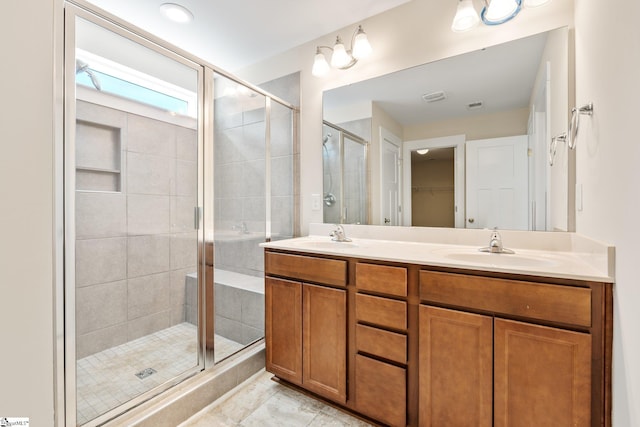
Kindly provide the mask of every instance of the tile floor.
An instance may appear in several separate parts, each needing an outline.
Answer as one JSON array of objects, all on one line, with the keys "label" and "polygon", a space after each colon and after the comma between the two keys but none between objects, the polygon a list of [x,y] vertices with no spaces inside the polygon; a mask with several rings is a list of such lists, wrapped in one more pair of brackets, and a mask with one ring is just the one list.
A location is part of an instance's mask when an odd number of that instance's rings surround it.
[{"label": "tile floor", "polygon": [[271,380],[272,374],[261,371],[178,426],[179,427],[285,427],[319,427],[332,426],[367,427],[372,425],[330,406]]},{"label": "tile floor", "polygon": [[[193,324],[183,323],[175,326],[100,352],[79,360],[77,364],[77,424],[83,424],[182,373],[197,365],[196,339],[197,329]],[[244,347],[240,344],[216,335],[215,340],[215,360],[219,361]],[[155,373],[143,379],[138,378],[135,374],[147,368],[155,369]]]}]

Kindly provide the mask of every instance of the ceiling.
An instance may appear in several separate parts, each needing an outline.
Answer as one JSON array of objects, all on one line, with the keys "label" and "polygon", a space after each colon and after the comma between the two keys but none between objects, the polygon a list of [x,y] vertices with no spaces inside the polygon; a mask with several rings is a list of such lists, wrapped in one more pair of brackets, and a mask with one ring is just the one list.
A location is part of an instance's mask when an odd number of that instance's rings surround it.
[{"label": "ceiling", "polygon": [[[345,27],[358,23],[367,18],[405,3],[411,0],[218,0],[87,0],[91,3],[122,19],[195,55],[227,71],[233,71],[260,61]],[[188,9],[194,14],[194,20],[187,24],[172,23],[160,13],[159,6],[166,2],[178,3]]]},{"label": "ceiling", "polygon": [[[499,112],[528,107],[547,36],[546,32],[537,35],[404,70],[383,76],[327,91],[323,97],[325,116],[333,110],[343,111],[350,105],[357,107],[375,102],[399,123],[406,126]],[[440,101],[429,103],[422,99],[422,95],[444,90],[446,98]],[[467,105],[480,100],[484,106],[479,109],[468,109]]]}]

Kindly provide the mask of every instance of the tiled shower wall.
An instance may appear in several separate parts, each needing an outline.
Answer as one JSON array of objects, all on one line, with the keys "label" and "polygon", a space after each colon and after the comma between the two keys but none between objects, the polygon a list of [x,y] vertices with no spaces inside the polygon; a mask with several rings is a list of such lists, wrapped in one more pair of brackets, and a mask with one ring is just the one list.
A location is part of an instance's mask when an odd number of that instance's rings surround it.
[{"label": "tiled shower wall", "polygon": [[[262,277],[264,273],[263,249],[257,245],[264,241],[266,215],[265,190],[265,152],[265,99],[262,95],[241,93],[215,98],[214,174],[215,224],[215,268],[248,275]],[[294,218],[294,180],[293,176],[294,152],[291,110],[272,101],[271,112],[271,229],[274,240],[293,236]],[[298,74],[293,74],[270,84],[294,89],[298,93]],[[216,90],[220,93],[224,92],[223,85],[228,82],[220,76],[216,81]],[[249,233],[241,233],[244,224]]]},{"label": "tiled shower wall", "polygon": [[[197,237],[194,228],[194,208],[197,203],[197,133],[195,128],[189,128],[85,102],[77,101],[77,118],[84,130],[78,133],[76,145],[84,144],[82,159],[78,158],[76,163],[91,163],[91,155],[104,156],[105,134],[118,139],[114,155],[120,166],[109,172],[120,182],[119,191],[76,191],[76,337],[77,357],[80,358],[186,321],[185,290],[186,275],[196,271],[197,253]],[[82,188],[91,188],[92,176],[82,181]],[[96,171],[94,181],[100,181],[100,171]]]}]

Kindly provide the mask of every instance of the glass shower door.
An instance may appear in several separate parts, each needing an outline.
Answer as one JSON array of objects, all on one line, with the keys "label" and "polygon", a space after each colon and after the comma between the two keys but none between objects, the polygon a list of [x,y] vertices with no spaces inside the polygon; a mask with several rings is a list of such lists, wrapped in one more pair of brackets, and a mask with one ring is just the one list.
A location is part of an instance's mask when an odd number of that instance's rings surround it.
[{"label": "glass shower door", "polygon": [[67,44],[67,69],[76,69],[67,74],[67,96],[69,117],[75,117],[68,125],[66,142],[67,242],[68,271],[67,276],[67,360],[75,365],[67,380],[75,380],[75,399],[68,398],[68,424],[97,425],[169,387],[203,367],[199,341],[199,246],[200,234],[197,211],[202,196],[199,181],[198,97],[202,73],[200,67],[140,39],[79,9],[68,7],[67,34],[72,34]]}]

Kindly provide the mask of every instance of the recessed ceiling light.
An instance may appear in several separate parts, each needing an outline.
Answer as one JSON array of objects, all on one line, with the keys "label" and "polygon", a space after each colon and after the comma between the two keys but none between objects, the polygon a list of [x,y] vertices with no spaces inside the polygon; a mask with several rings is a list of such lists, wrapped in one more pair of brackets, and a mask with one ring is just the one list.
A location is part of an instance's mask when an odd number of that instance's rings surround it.
[{"label": "recessed ceiling light", "polygon": [[165,3],[160,6],[160,10],[163,15],[174,22],[183,23],[191,22],[194,18],[193,14],[187,9],[179,4],[171,3]]}]

